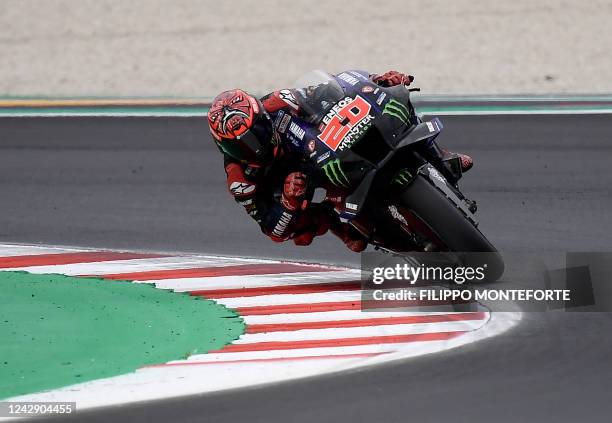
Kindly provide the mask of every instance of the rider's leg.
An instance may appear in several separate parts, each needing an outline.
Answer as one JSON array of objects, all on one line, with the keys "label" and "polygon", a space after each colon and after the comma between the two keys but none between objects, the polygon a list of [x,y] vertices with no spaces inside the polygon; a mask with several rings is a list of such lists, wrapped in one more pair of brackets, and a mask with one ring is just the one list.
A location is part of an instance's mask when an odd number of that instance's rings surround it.
[{"label": "rider's leg", "polygon": [[329,230],[340,239],[351,250],[355,252],[363,251],[367,246],[367,240],[349,224],[341,222],[337,214],[330,208],[318,207],[312,206],[301,214],[293,237],[292,238],[296,245],[305,246],[310,245],[315,237],[325,234]]}]

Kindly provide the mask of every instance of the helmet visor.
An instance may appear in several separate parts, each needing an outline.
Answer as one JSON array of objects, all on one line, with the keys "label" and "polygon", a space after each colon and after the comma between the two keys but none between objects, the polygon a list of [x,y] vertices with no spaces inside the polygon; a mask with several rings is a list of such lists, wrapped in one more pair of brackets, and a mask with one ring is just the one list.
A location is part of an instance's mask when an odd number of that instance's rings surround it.
[{"label": "helmet visor", "polygon": [[242,134],[239,138],[231,140],[225,139],[217,142],[218,146],[224,153],[238,160],[260,165],[267,164],[272,158],[272,126],[268,118],[262,117],[256,121],[254,125],[248,130]]}]

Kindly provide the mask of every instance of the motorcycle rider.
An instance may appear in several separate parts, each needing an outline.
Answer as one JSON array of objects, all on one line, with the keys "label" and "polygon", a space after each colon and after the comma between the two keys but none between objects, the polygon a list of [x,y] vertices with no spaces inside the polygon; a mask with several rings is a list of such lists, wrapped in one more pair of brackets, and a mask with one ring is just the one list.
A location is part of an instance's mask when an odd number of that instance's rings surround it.
[{"label": "motorcycle rider", "polygon": [[[307,205],[304,198],[307,186],[307,176],[299,170],[299,166],[284,147],[291,141],[287,138],[286,129],[288,119],[281,118],[292,115],[307,118],[306,112],[298,100],[299,96],[295,89],[277,90],[259,99],[239,89],[233,89],[219,94],[213,101],[208,114],[209,128],[217,146],[223,154],[228,188],[235,199],[260,226],[263,232],[277,243],[292,239],[296,245],[309,245],[315,237],[330,231],[340,238],[350,250],[359,252],[366,248],[367,241],[360,232],[347,223],[342,223],[336,213],[329,209]],[[368,79],[382,87],[390,87],[398,85],[410,85],[414,77],[393,70],[380,75],[370,74]],[[463,172],[472,167],[472,159],[466,155],[460,155]]]}]

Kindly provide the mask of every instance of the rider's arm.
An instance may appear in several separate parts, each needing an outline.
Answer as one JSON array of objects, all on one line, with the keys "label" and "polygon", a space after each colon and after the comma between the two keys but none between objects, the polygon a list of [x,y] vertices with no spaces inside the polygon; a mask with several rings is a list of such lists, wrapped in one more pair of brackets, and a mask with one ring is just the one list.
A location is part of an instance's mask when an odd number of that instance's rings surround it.
[{"label": "rider's arm", "polygon": [[294,94],[294,90],[290,89],[281,89],[268,94],[260,99],[264,107],[268,113],[274,113],[282,110],[288,113],[296,115],[299,114],[300,110],[299,104]]},{"label": "rider's arm", "polygon": [[[299,206],[295,200],[285,196],[286,186],[279,202],[261,197],[265,194],[258,192],[257,180],[254,176],[255,170],[246,165],[241,164],[225,156],[225,167],[228,189],[236,201],[243,206],[248,214],[260,225],[262,232],[278,243],[289,239],[296,227],[300,213]],[[296,192],[296,187],[290,187]]]},{"label": "rider's arm", "polygon": [[249,173],[250,169],[246,166],[240,164],[224,154],[224,165],[227,178],[227,186],[230,193],[239,204],[243,206],[248,214],[259,223],[261,220],[261,211],[257,206],[257,185],[254,178]]}]

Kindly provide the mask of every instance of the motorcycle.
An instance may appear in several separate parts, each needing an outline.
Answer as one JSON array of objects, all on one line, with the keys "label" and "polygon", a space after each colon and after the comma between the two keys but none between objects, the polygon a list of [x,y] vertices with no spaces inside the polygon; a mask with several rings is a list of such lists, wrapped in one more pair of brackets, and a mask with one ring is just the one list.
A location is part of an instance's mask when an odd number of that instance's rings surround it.
[{"label": "motorcycle", "polygon": [[309,200],[319,206],[334,208],[343,222],[347,222],[364,236],[374,248],[394,254],[406,254],[410,252],[442,252],[461,253],[460,260],[469,261],[470,253],[487,253],[487,260],[493,270],[492,278],[497,279],[503,272],[504,265],[501,255],[480,231],[475,217],[476,203],[465,196],[457,185],[463,174],[459,155],[444,152],[437,146],[436,139],[444,128],[438,117],[426,121],[417,115],[409,96],[417,89],[405,86],[381,87],[369,80],[369,74],[359,71],[348,71],[335,75],[315,70],[294,83],[296,96],[307,117],[303,119],[293,117],[286,124],[295,135],[295,148],[305,152],[305,165],[303,170],[309,174]]}]

